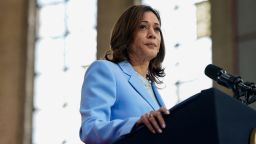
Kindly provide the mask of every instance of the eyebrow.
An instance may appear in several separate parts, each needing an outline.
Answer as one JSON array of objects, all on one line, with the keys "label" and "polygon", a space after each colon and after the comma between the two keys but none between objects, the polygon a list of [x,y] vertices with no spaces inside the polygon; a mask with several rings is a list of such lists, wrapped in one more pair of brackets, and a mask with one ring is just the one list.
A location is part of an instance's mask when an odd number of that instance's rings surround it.
[{"label": "eyebrow", "polygon": [[[146,21],[142,20],[141,22],[149,23],[150,22]],[[153,24],[158,25],[160,26],[160,24],[156,22]]]}]

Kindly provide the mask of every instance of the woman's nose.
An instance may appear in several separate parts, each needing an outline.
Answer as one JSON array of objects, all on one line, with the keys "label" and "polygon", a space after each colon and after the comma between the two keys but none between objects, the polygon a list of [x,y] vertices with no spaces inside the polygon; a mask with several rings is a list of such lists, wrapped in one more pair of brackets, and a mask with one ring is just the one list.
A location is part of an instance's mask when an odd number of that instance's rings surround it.
[{"label": "woman's nose", "polygon": [[150,28],[148,31],[148,38],[156,38],[156,34],[154,28]]}]

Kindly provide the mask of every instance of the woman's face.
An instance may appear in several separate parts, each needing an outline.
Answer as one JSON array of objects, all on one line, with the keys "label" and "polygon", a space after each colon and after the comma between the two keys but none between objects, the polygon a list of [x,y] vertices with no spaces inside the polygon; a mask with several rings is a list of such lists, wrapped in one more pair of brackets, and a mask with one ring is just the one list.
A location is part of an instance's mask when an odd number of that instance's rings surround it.
[{"label": "woman's face", "polygon": [[142,19],[139,24],[138,28],[135,30],[135,34],[134,35],[133,40],[130,46],[130,50],[129,55],[131,60],[136,60],[149,61],[156,57],[159,51],[160,47],[161,39],[160,30],[160,23],[157,18],[155,14],[152,12],[145,12]]}]

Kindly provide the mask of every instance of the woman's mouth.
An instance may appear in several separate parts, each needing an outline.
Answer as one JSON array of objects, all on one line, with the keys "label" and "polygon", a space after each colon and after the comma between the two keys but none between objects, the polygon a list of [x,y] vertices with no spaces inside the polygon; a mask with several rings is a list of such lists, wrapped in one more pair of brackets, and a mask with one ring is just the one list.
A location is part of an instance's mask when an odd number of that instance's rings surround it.
[{"label": "woman's mouth", "polygon": [[146,43],[145,45],[149,47],[156,47],[156,44],[154,43]]}]

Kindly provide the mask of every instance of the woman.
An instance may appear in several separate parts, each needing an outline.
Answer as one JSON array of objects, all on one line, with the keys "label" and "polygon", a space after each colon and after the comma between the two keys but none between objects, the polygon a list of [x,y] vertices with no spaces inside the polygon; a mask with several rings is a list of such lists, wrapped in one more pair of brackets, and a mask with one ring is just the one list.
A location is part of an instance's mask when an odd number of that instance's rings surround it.
[{"label": "woman", "polygon": [[161,66],[165,53],[165,47],[161,29],[161,22],[159,14],[155,10],[148,6],[140,5],[135,5],[127,9],[120,17],[114,27],[111,38],[111,53],[107,52],[106,57],[105,55],[106,60],[98,60],[91,64],[86,73],[82,89],[82,94],[80,110],[82,118],[82,123],[80,131],[80,139],[88,144],[95,143],[112,143],[123,135],[130,133],[133,127],[138,125],[143,124],[153,133],[161,133],[165,127],[165,123],[163,118],[163,114],[169,114],[169,112],[164,106],[164,104],[157,90],[155,83],[163,83],[158,79],[165,76],[164,70]]}]

